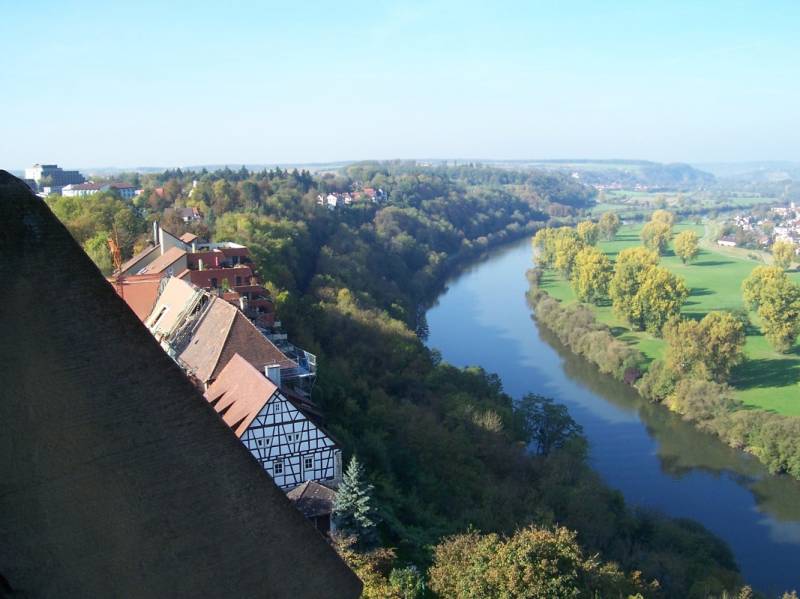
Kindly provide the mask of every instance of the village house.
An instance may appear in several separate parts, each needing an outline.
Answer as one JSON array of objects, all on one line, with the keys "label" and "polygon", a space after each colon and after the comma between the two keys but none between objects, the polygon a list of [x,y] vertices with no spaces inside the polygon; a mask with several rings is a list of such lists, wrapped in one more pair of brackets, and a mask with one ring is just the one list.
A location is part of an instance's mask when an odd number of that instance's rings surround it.
[{"label": "village house", "polygon": [[298,364],[279,349],[236,307],[217,296],[207,292],[178,277],[168,279],[144,324],[162,346],[204,391],[213,382],[233,355],[237,353],[262,372],[272,369],[271,377],[280,384],[282,380],[288,382],[298,377]]},{"label": "village house", "polygon": [[137,195],[137,188],[131,184],[117,182],[107,183],[91,183],[77,183],[64,186],[61,191],[62,195],[68,197],[83,197],[93,195],[100,192],[107,191],[115,191],[124,199],[130,200]]},{"label": "village house", "polygon": [[[177,237],[154,223],[153,244],[123,264],[115,274],[111,281],[122,286],[138,277],[161,275],[165,277],[175,276],[204,289],[216,292],[226,301],[237,306],[260,327],[270,329],[275,324],[274,305],[270,294],[261,284],[254,270],[249,249],[245,246],[230,242],[209,243],[201,241],[196,235],[189,233]],[[151,299],[155,303],[155,294]]]},{"label": "village house", "polygon": [[278,384],[253,367],[252,363],[238,354],[234,354],[205,393],[205,397],[250,452],[281,489],[288,490],[310,481],[324,481],[336,486],[341,478],[341,449],[324,430],[282,392]]}]

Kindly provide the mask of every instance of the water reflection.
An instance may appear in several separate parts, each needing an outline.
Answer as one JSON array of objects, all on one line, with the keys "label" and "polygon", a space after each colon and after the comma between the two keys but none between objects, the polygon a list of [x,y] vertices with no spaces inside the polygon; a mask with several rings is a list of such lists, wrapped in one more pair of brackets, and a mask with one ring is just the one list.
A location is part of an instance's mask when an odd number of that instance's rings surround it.
[{"label": "water reflection", "polygon": [[549,395],[566,404],[589,438],[591,463],[610,485],[620,490],[631,503],[660,510],[673,516],[694,518],[728,541],[747,580],[770,593],[800,586],[800,481],[771,475],[752,457],[728,447],[711,434],[703,433],[664,408],[645,401],[629,387],[597,371],[595,367],[568,351],[549,330],[538,328],[523,297],[528,286],[524,274],[530,263],[530,246],[526,240],[491,255],[449,283],[449,288],[428,312],[429,344],[441,351],[445,359],[459,366],[478,364],[502,377],[506,390],[516,398],[529,391]]}]

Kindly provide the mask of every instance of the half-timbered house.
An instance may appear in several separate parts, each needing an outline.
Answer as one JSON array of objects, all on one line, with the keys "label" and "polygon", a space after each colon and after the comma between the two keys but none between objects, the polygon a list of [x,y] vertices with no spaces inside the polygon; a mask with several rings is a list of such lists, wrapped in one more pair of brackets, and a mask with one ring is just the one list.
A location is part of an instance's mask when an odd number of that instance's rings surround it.
[{"label": "half-timbered house", "polygon": [[341,450],[321,426],[280,390],[278,386],[237,353],[227,363],[205,393],[205,397],[280,488],[290,489],[307,481],[326,481],[335,484],[341,479]]}]

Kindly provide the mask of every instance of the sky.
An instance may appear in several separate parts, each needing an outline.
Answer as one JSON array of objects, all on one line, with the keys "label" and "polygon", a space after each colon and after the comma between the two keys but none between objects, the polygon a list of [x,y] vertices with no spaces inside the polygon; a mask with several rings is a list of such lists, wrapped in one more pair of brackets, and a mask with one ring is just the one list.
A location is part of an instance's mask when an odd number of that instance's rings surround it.
[{"label": "sky", "polygon": [[362,159],[423,158],[476,159],[632,158],[671,162],[715,162],[800,159],[800,3],[796,1],[537,1],[350,1],[140,1],[0,0],[0,168],[19,169],[39,161],[70,167],[111,167],[312,163]]}]

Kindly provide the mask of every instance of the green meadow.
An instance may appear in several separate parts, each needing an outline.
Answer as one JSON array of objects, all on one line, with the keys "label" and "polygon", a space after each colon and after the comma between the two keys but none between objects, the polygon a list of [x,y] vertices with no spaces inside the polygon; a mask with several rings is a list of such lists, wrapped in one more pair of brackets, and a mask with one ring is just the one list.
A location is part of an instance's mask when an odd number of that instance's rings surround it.
[{"label": "green meadow", "polygon": [[[759,330],[757,314],[750,313],[752,325],[748,331],[745,349],[747,361],[734,370],[731,382],[738,397],[747,405],[790,415],[800,415],[800,347],[795,347],[790,354],[781,354],[773,351]],[[670,250],[661,259],[661,264],[684,279],[690,290],[690,295],[682,310],[684,317],[700,319],[711,310],[731,310],[744,308],[741,293],[741,283],[760,262],[714,250],[710,244],[705,244],[695,261],[685,266]],[[645,356],[648,362],[663,357],[665,342],[647,333],[632,330],[625,321],[614,314],[610,304],[594,308],[600,321],[609,325],[616,336],[637,347]],[[641,225],[622,227],[614,241],[600,243],[599,247],[612,259],[623,249],[641,244],[640,237]],[[547,271],[542,282],[542,288],[555,298],[565,302],[577,301],[567,280],[552,271]],[[675,228],[675,232],[693,228],[701,237],[704,233],[704,227],[680,223]],[[800,283],[800,273],[792,272],[789,277]]]}]

